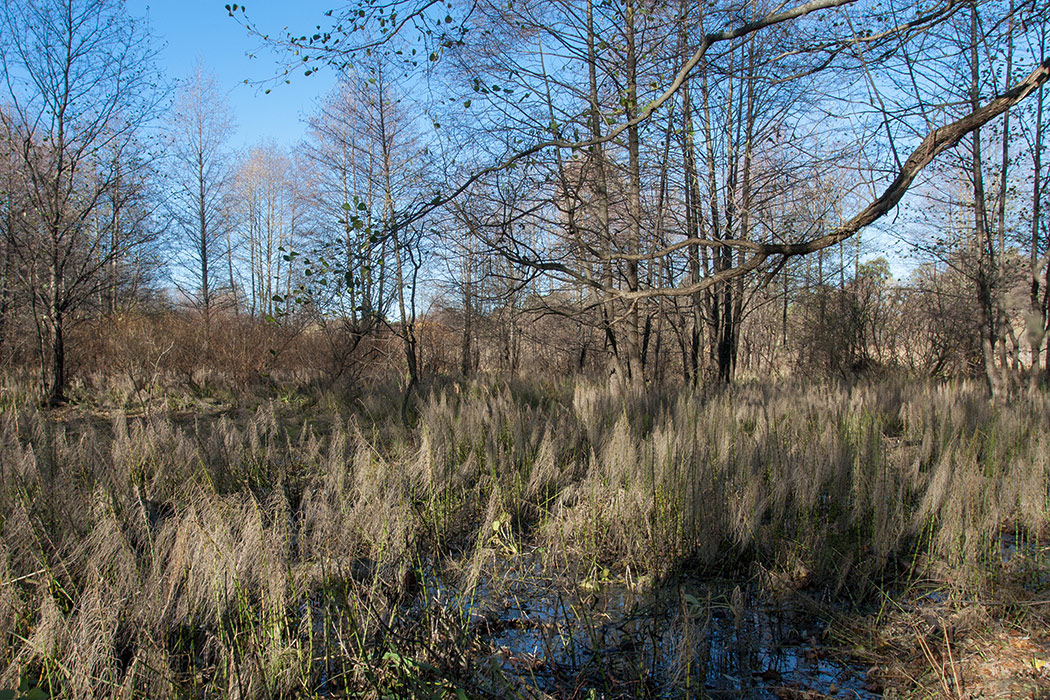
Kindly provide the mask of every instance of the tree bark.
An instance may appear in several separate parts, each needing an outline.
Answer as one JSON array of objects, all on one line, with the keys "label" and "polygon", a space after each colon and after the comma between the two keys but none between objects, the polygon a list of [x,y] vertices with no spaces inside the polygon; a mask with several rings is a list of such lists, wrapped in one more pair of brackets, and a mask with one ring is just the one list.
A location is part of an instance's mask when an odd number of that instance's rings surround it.
[{"label": "tree bark", "polygon": [[[636,11],[634,0],[626,0],[625,16],[626,64],[626,117],[628,121],[628,190],[627,194],[628,232],[627,249],[629,254],[637,255],[641,248],[641,191],[639,126],[637,120],[637,52],[635,31]],[[642,362],[639,307],[641,298],[630,298],[626,321],[627,327],[626,333],[629,386],[638,391],[644,388],[644,370]],[[626,280],[629,293],[639,291],[638,260],[628,259],[626,263]]]},{"label": "tree bark", "polygon": [[[982,338],[981,343],[985,377],[988,388],[993,398],[998,398],[1003,393],[1003,386],[995,358],[995,344],[999,336],[996,320],[996,278],[994,242],[988,226],[983,175],[980,126],[972,130],[972,171],[974,206],[974,251],[977,256],[976,289]],[[971,4],[970,61],[971,76],[970,95],[970,106],[975,112],[980,106],[979,88],[978,17],[976,4]]]}]

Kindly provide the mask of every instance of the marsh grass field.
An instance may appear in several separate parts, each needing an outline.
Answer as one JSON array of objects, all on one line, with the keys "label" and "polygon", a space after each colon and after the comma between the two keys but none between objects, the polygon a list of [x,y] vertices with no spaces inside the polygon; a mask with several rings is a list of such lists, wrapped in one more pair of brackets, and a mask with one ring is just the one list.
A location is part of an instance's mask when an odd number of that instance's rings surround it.
[{"label": "marsh grass field", "polygon": [[729,390],[655,389],[643,396],[615,395],[596,385],[447,380],[422,387],[404,422],[400,390],[380,383],[351,396],[319,391],[293,375],[250,388],[215,374],[146,388],[101,377],[75,385],[72,405],[54,411],[37,408],[28,382],[9,376],[0,397],[0,686],[23,698],[605,698],[1046,697],[1050,683],[1045,667],[1050,609],[1050,395],[1036,391],[993,406],[983,388],[965,383],[743,384]]}]

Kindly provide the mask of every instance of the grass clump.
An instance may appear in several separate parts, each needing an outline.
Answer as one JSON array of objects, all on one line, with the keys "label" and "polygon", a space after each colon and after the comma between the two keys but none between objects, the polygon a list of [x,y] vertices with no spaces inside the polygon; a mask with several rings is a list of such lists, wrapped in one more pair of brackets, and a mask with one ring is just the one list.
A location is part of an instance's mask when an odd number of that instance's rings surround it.
[{"label": "grass clump", "polygon": [[[937,576],[972,595],[1001,576],[1004,529],[1013,543],[1036,543],[1046,530],[1050,489],[1050,399],[1038,392],[997,408],[969,384],[751,385],[711,394],[684,388],[625,398],[591,385],[546,390],[539,386],[481,382],[434,387],[421,397],[412,427],[402,424],[394,391],[350,402],[281,385],[279,395],[192,421],[174,409],[107,414],[75,409],[49,415],[27,402],[10,402],[0,416],[0,690],[30,682],[54,698],[397,696],[505,696],[514,685],[494,643],[464,601],[493,591],[482,573],[495,560],[530,560],[545,587],[554,571],[569,589],[620,579],[650,589],[687,575],[731,575],[759,570],[776,586],[839,589],[858,599],[892,581]],[[677,619],[691,618],[694,597]]]}]

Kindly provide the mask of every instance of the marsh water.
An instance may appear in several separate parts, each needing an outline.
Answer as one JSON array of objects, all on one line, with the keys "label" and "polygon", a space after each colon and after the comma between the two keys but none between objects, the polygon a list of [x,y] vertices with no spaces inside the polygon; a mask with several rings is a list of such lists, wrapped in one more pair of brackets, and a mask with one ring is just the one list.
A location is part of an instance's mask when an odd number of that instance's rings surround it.
[{"label": "marsh water", "polygon": [[528,554],[496,560],[475,571],[452,574],[431,573],[423,580],[421,596],[459,617],[487,646],[489,666],[498,667],[509,697],[569,697],[592,698],[665,697],[755,698],[880,697],[867,686],[864,667],[832,653],[826,642],[830,607],[799,594],[780,598],[761,592],[756,584],[685,577],[673,585],[656,586],[624,576],[614,578],[599,568],[569,582],[563,573],[551,574],[536,555]]}]

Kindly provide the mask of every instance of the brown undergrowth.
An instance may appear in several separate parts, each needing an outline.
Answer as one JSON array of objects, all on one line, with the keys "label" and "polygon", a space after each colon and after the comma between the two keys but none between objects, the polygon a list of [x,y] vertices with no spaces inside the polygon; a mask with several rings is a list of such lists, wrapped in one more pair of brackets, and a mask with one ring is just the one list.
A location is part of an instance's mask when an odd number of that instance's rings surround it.
[{"label": "brown undergrowth", "polygon": [[837,621],[838,647],[849,650],[855,659],[870,666],[867,683],[888,697],[917,698],[937,697],[966,699],[1021,698],[1040,700],[1050,696],[1050,550],[1043,541],[1016,542],[1014,532],[1005,532],[1001,561],[988,563],[990,575],[978,589],[965,589],[947,586],[951,573],[940,567],[941,577],[910,581],[906,587],[880,594],[881,604],[875,613]]}]

